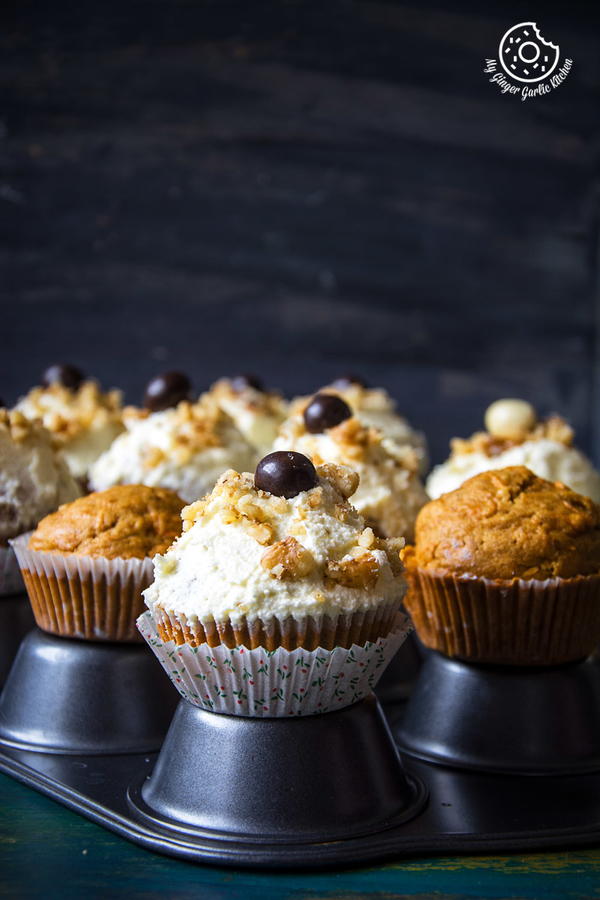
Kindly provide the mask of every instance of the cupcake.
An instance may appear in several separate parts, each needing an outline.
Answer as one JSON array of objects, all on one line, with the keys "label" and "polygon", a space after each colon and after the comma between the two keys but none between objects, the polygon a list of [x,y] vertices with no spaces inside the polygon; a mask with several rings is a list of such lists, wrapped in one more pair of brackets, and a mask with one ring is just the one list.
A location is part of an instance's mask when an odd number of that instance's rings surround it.
[{"label": "cupcake", "polygon": [[61,450],[71,473],[84,484],[91,466],[123,429],[121,403],[121,393],[116,390],[102,392],[96,381],[85,378],[79,370],[69,365],[53,365],[44,373],[42,386],[35,387],[17,403],[16,409],[30,420],[39,419],[51,433],[56,444]]},{"label": "cupcake", "polygon": [[[413,429],[409,422],[396,411],[396,404],[384,388],[370,388],[363,379],[355,375],[345,375],[337,378],[330,384],[320,389],[319,393],[337,394],[345,401],[362,424],[380,430],[385,437],[395,441],[398,445],[411,447],[417,457],[420,473],[424,474],[428,467],[428,458],[426,441],[423,433]],[[307,405],[311,402],[312,396],[295,398],[290,405],[290,414],[302,414]]]},{"label": "cupcake", "polygon": [[448,460],[434,469],[426,482],[427,493],[433,499],[460,486],[465,480],[483,471],[520,465],[524,465],[540,477],[552,481],[558,481],[600,503],[600,475],[585,456],[573,446],[574,432],[563,419],[556,415],[540,421],[533,407],[525,401],[514,399],[497,400],[487,410],[485,416],[486,431],[476,433],[466,440],[456,438],[451,441],[451,454]]},{"label": "cupcake", "polygon": [[600,641],[600,506],[563,485],[542,479],[522,465],[481,473],[464,482],[462,486],[425,505],[417,518],[415,544],[402,552],[410,588],[404,602],[425,645],[446,655],[476,662],[515,665],[550,665],[586,658]]},{"label": "cupcake", "polygon": [[53,443],[51,433],[37,421],[30,421],[19,411],[8,411],[2,408],[0,412],[0,595],[10,594],[23,589],[23,584],[13,552],[8,544],[8,540],[32,529],[44,516],[53,511],[61,504],[72,500],[80,496],[81,490],[69,471],[63,459]]},{"label": "cupcake", "polygon": [[282,426],[278,437],[274,444],[275,449],[291,448],[307,455],[317,464],[328,462],[351,467],[360,475],[360,482],[351,502],[378,534],[385,537],[402,537],[412,540],[416,515],[427,498],[418,474],[419,461],[413,449],[407,445],[401,446],[377,429],[365,426],[343,399],[337,394],[319,393],[306,405],[302,414],[295,412]]},{"label": "cupcake", "polygon": [[114,486],[101,493],[93,493],[65,505],[43,519],[32,534],[19,537],[13,543],[37,624],[43,630],[66,637],[108,641],[132,641],[138,639],[135,623],[143,608],[142,591],[152,580],[152,556],[165,551],[181,531],[180,515],[184,502],[171,490],[140,485]]},{"label": "cupcake", "polygon": [[197,705],[250,715],[306,714],[353,702],[369,691],[409,630],[399,610],[405,587],[399,555],[403,541],[379,539],[348,501],[359,480],[350,469],[329,464],[315,468],[309,459],[295,452],[274,452],[260,461],[255,474],[226,471],[208,496],[182,510],[183,534],[165,554],[155,557],[155,580],[143,594],[150,611],[139,626],[181,693]]},{"label": "cupcake", "polygon": [[266,390],[258,378],[252,375],[239,375],[232,378],[223,378],[212,384],[209,394],[233,421],[238,429],[255,449],[260,457],[271,448],[279,427],[286,417],[287,405],[280,393]]},{"label": "cupcake", "polygon": [[124,415],[126,430],[96,462],[90,471],[90,482],[93,489],[100,491],[117,484],[142,484],[166,487],[176,491],[187,503],[197,500],[213,487],[220,475],[230,467],[245,469],[252,466],[256,452],[235,426],[233,422],[211,397],[206,395],[195,404],[183,399],[175,407],[161,408],[155,412],[150,409],[126,408]]}]

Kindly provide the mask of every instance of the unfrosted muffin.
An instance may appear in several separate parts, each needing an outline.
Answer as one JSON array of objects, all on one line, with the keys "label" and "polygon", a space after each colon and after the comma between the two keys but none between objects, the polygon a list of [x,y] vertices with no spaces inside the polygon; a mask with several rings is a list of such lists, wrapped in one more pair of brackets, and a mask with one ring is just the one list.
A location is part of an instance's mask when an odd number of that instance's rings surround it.
[{"label": "unfrosted muffin", "polygon": [[423,643],[448,655],[483,662],[518,664],[553,664],[582,658],[590,654],[600,639],[600,506],[563,485],[541,479],[523,465],[485,472],[471,478],[459,488],[424,506],[417,519],[415,545],[402,551],[410,587],[405,603]]},{"label": "unfrosted muffin", "polygon": [[533,407],[525,401],[513,399],[498,400],[487,409],[485,417],[486,431],[476,433],[466,440],[455,438],[451,441],[451,455],[446,462],[434,468],[426,483],[427,494],[433,499],[455,489],[467,479],[480,472],[524,464],[537,475],[551,481],[560,481],[579,493],[589,496],[596,502],[600,502],[600,475],[585,456],[573,446],[574,432],[563,419],[555,415],[540,422]]},{"label": "unfrosted muffin", "polygon": [[92,468],[90,475],[92,489],[101,490],[117,484],[142,484],[167,487],[175,491],[188,502],[196,500],[212,488],[221,474],[230,467],[245,469],[252,467],[256,452],[238,430],[230,418],[212,398],[205,396],[197,403],[182,401],[175,407],[152,413],[148,410],[126,408],[124,421],[127,429],[98,460]]},{"label": "unfrosted muffin", "polygon": [[118,434],[123,430],[122,419],[121,393],[116,390],[103,392],[95,380],[85,379],[80,371],[71,366],[52,366],[45,374],[46,384],[32,388],[27,395],[20,400],[15,408],[31,420],[39,419],[52,434],[56,445],[61,449],[68,466],[74,477],[84,481],[92,464],[107,449]]},{"label": "unfrosted muffin", "polygon": [[267,390],[254,375],[239,375],[232,378],[222,378],[213,384],[209,393],[223,410],[230,416],[238,429],[261,456],[271,448],[279,427],[285,418],[287,411],[287,403],[279,393]]},{"label": "unfrosted muffin", "polygon": [[405,589],[399,555],[400,541],[379,540],[348,501],[357,484],[357,476],[346,468],[328,464],[315,469],[307,458],[294,452],[279,452],[263,458],[255,474],[226,471],[209,496],[183,510],[184,532],[165,555],[155,557],[155,579],[144,595],[162,639],[197,646],[201,644],[290,649],[348,647],[387,636],[392,626]]},{"label": "unfrosted muffin", "polygon": [[168,489],[138,485],[114,486],[106,491],[90,494],[64,506],[41,521],[29,540],[29,547],[34,550],[91,557],[118,558],[145,558],[164,552],[181,532],[180,514],[185,502],[175,493]]},{"label": "unfrosted muffin", "polygon": [[167,549],[181,531],[180,514],[185,502],[170,490],[140,485],[126,485],[88,495],[66,505],[42,520],[31,536],[24,535],[13,542],[38,626],[46,631],[64,636],[96,640],[129,641],[139,640],[134,622],[143,610],[142,591],[152,580],[152,556]]},{"label": "unfrosted muffin", "polygon": [[281,428],[274,449],[291,448],[307,455],[317,464],[330,462],[351,467],[360,477],[359,485],[353,497],[353,504],[378,533],[387,537],[405,537],[408,541],[413,538],[416,515],[427,498],[418,474],[419,462],[412,448],[399,445],[375,428],[365,426],[340,396],[321,392],[306,405],[302,414],[291,415]]},{"label": "unfrosted muffin", "polygon": [[[395,402],[384,388],[372,388],[366,385],[363,379],[355,375],[345,375],[335,379],[332,383],[321,388],[318,393],[332,393],[342,397],[362,424],[382,431],[383,436],[392,440],[401,446],[408,446],[413,449],[418,461],[420,474],[424,474],[428,467],[428,457],[426,440],[424,434],[414,429],[406,419],[397,413]],[[311,402],[312,396],[294,398],[290,405],[290,414],[302,414],[307,405]]]}]

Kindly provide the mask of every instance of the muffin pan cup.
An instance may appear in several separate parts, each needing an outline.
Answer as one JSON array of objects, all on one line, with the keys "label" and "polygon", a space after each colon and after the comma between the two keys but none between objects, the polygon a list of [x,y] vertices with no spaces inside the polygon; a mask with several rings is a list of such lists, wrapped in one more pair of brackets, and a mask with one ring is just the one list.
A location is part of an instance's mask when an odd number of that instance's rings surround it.
[{"label": "muffin pan cup", "polygon": [[0,770],[55,799],[118,834],[146,848],[192,862],[260,869],[297,869],[357,865],[433,853],[498,852],[591,845],[600,841],[600,773],[537,777],[453,769],[405,756],[401,764],[378,706],[371,697],[342,710],[313,717],[254,719],[205,712],[182,700],[160,754],[66,754],[29,751],[0,740]]},{"label": "muffin pan cup", "polygon": [[129,787],[128,798],[133,813],[140,821],[176,834],[185,833],[191,836],[211,832],[227,837],[271,843],[345,840],[382,831],[415,816],[425,801],[425,790],[417,781],[407,778],[380,706],[373,696],[343,710],[313,716],[259,719],[211,713],[181,700],[151,775]]},{"label": "muffin pan cup", "polygon": [[47,634],[35,628],[23,639],[9,673],[0,698],[0,739],[4,744],[30,750],[64,754],[108,754],[150,751],[160,747],[177,702],[177,695],[156,661],[144,645],[84,641]]},{"label": "muffin pan cup", "polygon": [[22,639],[34,625],[34,620],[30,605],[25,594],[21,593],[10,596],[0,596],[0,690],[5,681],[18,650]]},{"label": "muffin pan cup", "polygon": [[416,681],[423,659],[423,649],[415,633],[411,631],[386,668],[375,689],[376,694],[381,703],[387,705],[403,703],[408,699]]},{"label": "muffin pan cup", "polygon": [[395,731],[401,749],[419,758],[461,768],[493,772],[545,775],[573,774],[600,770],[600,664],[592,659],[549,667],[527,667],[478,665],[449,658],[429,650],[401,723]]}]

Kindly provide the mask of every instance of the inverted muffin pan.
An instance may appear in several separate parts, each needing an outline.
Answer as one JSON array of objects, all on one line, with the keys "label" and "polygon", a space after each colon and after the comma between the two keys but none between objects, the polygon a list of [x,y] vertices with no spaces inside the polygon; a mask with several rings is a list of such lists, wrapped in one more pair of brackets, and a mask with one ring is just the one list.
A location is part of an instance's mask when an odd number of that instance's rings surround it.
[{"label": "inverted muffin pan", "polygon": [[[180,700],[161,748],[162,732],[177,702],[177,694],[145,646],[91,644],[42,634],[35,630],[24,641],[0,699],[0,769],[124,837],[152,850],[192,861],[267,869],[351,865],[428,853],[490,852],[584,845],[600,842],[600,763],[598,752],[600,665],[590,662],[546,671],[483,670],[428,654],[405,717],[401,703],[388,707],[390,728],[375,696],[336,712],[299,718],[255,719],[214,714]],[[476,741],[476,717],[464,709],[474,701],[482,711],[482,730],[494,720],[494,708],[502,711],[495,732],[483,743]],[[536,717],[542,738],[532,743],[533,726],[526,730],[527,714]],[[564,705],[565,733],[551,725]],[[544,756],[542,743],[549,739],[555,743]],[[396,740],[410,750],[399,755]],[[435,688],[443,694],[435,706]],[[586,697],[573,708],[573,698]],[[546,675],[548,687],[539,686]]]},{"label": "inverted muffin pan", "polygon": [[21,640],[34,625],[33,613],[25,592],[18,594],[0,597],[0,690],[5,681],[18,650]]}]

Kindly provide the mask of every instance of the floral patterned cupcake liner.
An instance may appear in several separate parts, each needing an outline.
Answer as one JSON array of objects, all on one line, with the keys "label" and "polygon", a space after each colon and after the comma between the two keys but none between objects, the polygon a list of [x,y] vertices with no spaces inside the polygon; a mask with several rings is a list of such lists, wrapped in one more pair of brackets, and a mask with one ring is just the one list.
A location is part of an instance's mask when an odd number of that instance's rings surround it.
[{"label": "floral patterned cupcake liner", "polygon": [[11,546],[0,546],[0,597],[8,596],[24,592],[25,587],[18,562],[14,551]]},{"label": "floral patterned cupcake liner", "polygon": [[304,716],[328,712],[348,706],[362,699],[372,691],[389,662],[412,630],[411,619],[399,612],[393,629],[386,638],[347,648],[306,650],[299,648],[292,650],[237,647],[179,644],[171,641],[163,641],[159,634],[151,612],[146,612],[137,619],[137,626],[182,697],[194,705],[218,713],[251,717],[273,717]]}]

